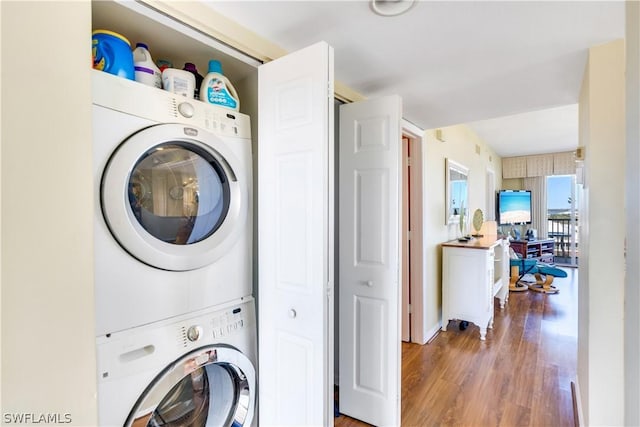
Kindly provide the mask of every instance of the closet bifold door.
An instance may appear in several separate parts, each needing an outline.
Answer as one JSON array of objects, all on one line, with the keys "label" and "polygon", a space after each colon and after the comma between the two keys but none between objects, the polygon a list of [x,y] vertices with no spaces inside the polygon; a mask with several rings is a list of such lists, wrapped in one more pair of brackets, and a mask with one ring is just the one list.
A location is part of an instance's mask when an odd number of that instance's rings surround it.
[{"label": "closet bifold door", "polygon": [[258,410],[260,425],[267,426],[333,425],[333,184],[334,180],[333,123],[333,50],[327,43],[321,42],[261,66],[259,72],[258,209],[258,241],[259,381]]},{"label": "closet bifold door", "polygon": [[402,101],[399,96],[392,95],[340,106],[339,201],[339,333],[339,406],[341,413],[377,426],[400,425],[401,302],[400,239],[403,220],[401,214],[401,135]]}]

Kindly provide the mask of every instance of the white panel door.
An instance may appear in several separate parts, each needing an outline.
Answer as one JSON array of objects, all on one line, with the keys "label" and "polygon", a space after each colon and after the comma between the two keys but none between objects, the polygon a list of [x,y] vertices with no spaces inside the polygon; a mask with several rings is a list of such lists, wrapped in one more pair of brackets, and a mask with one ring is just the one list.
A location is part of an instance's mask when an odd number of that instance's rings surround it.
[{"label": "white panel door", "polygon": [[340,108],[339,221],[339,305],[340,338],[339,371],[340,375],[339,406],[342,413],[377,426],[400,425],[400,376],[401,350],[399,242],[401,233],[401,190],[400,186],[401,122],[402,112],[401,100],[397,95],[344,105]]},{"label": "white panel door", "polygon": [[320,426],[332,423],[333,393],[329,378],[333,379],[333,295],[333,195],[334,169],[333,156],[333,49],[322,42],[259,67],[258,221],[259,235],[259,282],[258,297],[259,319],[259,420],[261,426]]}]

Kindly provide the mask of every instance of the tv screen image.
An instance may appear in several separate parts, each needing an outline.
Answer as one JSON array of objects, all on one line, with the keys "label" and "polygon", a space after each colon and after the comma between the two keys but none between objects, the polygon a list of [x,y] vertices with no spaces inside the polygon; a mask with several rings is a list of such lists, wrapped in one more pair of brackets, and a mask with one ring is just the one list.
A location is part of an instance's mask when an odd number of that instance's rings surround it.
[{"label": "tv screen image", "polygon": [[497,199],[497,209],[499,217],[499,225],[520,224],[531,224],[531,191],[527,190],[516,191],[514,190],[503,190],[498,192]]}]

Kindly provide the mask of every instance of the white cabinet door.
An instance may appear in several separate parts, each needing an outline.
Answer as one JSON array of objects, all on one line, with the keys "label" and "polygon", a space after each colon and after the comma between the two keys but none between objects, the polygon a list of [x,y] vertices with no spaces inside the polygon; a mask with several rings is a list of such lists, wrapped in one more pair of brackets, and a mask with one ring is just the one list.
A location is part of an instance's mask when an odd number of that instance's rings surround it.
[{"label": "white cabinet door", "polygon": [[333,313],[332,309],[333,241],[333,49],[325,43],[319,43],[261,66],[259,72],[258,214],[259,264],[259,418],[261,426],[318,426],[333,424],[333,390],[328,378],[333,378]]},{"label": "white cabinet door", "polygon": [[401,232],[400,199],[400,164],[402,104],[398,95],[344,105],[340,111],[339,219],[339,338],[340,412],[377,426],[400,425],[400,365],[401,361],[400,318],[399,236]]}]

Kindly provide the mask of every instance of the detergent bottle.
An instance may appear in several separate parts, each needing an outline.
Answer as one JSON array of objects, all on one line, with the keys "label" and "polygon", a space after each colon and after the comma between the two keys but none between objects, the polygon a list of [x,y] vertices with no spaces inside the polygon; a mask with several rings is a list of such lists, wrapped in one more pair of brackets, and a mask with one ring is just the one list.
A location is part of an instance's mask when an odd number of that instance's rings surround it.
[{"label": "detergent bottle", "polygon": [[107,30],[95,30],[92,34],[92,46],[93,68],[99,70],[107,72],[127,79],[134,80],[134,65],[130,42],[123,35]]},{"label": "detergent bottle", "polygon": [[194,99],[194,94],[196,81],[194,76],[191,72],[174,68],[165,68],[162,73],[162,81],[164,89],[170,92],[189,98]]},{"label": "detergent bottle", "polygon": [[194,98],[196,99],[200,99],[199,92],[203,80],[203,76],[199,74],[196,67],[194,63],[187,62],[184,66],[183,70],[188,71],[194,75],[195,79],[195,85]]},{"label": "detergent bottle", "polygon": [[161,73],[167,68],[173,68],[173,63],[169,60],[163,59],[159,59],[155,62],[158,67]]},{"label": "detergent bottle", "polygon": [[144,84],[162,89],[162,79],[161,72],[152,59],[146,44],[142,43],[137,43],[133,52],[133,56],[135,73],[135,80]]},{"label": "detergent bottle", "polygon": [[209,60],[209,71],[203,80],[200,90],[200,100],[211,104],[225,107],[234,110],[239,111],[239,98],[235,89],[228,79],[222,73],[222,67],[220,62],[216,60]]}]

